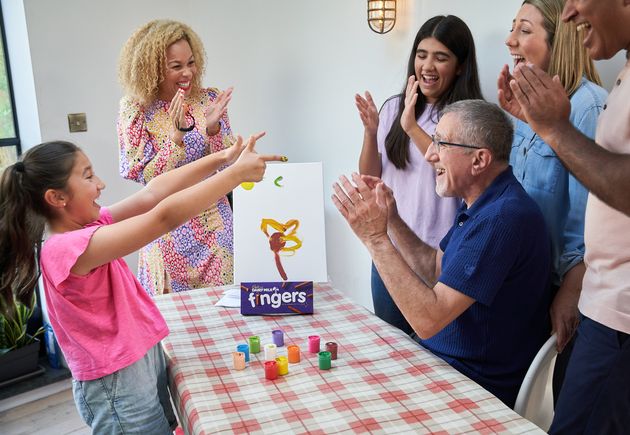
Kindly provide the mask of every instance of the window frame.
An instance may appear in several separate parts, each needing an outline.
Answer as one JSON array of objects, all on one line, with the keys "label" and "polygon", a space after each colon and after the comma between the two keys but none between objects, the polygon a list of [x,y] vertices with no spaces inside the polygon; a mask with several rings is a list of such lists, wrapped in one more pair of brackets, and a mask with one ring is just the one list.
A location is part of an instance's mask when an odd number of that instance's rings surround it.
[{"label": "window frame", "polygon": [[0,147],[14,146],[16,149],[16,153],[19,158],[22,152],[21,145],[15,100],[10,64],[8,53],[4,17],[2,12],[2,8],[0,8],[0,28],[2,40],[2,49],[4,54],[5,66],[7,77],[7,84],[10,97],[15,137],[9,138],[0,138]]}]

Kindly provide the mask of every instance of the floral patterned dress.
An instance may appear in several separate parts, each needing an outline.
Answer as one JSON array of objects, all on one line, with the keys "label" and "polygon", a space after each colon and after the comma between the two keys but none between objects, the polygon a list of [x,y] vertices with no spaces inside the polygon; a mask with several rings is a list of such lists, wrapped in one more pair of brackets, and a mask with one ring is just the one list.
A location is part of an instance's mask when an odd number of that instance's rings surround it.
[{"label": "floral patterned dress", "polygon": [[[202,89],[198,95],[189,97],[185,101],[189,108],[186,118],[187,125],[195,124],[194,129],[184,135],[184,146],[179,146],[170,140],[171,121],[168,112],[170,101],[157,100],[145,106],[128,97],[121,98],[118,122],[119,158],[119,170],[123,177],[140,183],[144,185],[157,175],[231,146],[234,141],[227,114],[220,121],[220,132],[213,136],[207,136],[204,112],[208,104],[216,98],[218,90],[214,88]],[[168,233],[141,249],[139,257],[138,279],[150,295],[172,290],[177,292],[199,287],[229,284],[233,283],[233,229],[232,213],[227,197],[223,197],[206,211],[175,230]]]}]

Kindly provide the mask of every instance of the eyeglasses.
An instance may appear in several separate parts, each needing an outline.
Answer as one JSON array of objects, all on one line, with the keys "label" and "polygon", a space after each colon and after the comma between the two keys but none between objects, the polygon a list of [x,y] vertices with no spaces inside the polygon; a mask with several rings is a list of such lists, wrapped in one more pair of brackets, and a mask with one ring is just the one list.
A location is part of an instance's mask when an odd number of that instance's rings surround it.
[{"label": "eyeglasses", "polygon": [[435,148],[437,153],[439,153],[442,146],[454,146],[473,149],[478,149],[487,148],[485,147],[484,147],[473,145],[455,143],[444,141],[437,139],[434,134],[432,137],[431,135],[432,142]]}]

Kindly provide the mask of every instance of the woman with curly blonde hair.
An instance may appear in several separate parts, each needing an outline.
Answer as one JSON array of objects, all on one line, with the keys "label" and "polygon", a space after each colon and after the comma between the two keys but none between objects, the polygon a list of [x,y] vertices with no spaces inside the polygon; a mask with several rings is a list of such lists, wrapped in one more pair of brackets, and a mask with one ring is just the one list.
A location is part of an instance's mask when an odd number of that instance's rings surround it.
[{"label": "woman with curly blonde hair", "polygon": [[[231,99],[232,88],[220,92],[215,88],[203,88],[201,84],[205,66],[205,52],[201,40],[189,26],[172,20],[154,20],[143,25],[132,34],[122,49],[119,62],[119,79],[127,95],[121,99],[117,127],[118,131],[120,172],[123,177],[144,184],[160,174],[231,146],[234,140],[227,114],[227,106]],[[149,294],[157,294],[207,286],[229,284],[233,283],[233,241],[232,212],[227,197],[223,196],[210,209],[173,231],[166,234],[143,248],[139,257],[138,278]]]}]

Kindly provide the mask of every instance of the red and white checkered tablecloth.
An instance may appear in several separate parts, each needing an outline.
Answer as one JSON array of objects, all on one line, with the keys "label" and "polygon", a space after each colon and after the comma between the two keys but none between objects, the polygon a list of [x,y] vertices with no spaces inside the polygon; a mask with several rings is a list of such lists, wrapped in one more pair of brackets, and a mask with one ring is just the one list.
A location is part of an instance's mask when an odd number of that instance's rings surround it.
[{"label": "red and white checkered tablecloth", "polygon": [[[464,433],[541,433],[540,429],[517,414],[484,389],[417,344],[397,329],[387,324],[328,285],[317,285],[314,292],[315,314],[298,316],[241,316],[239,308],[214,307],[225,288],[201,289],[156,297],[156,301],[170,328],[170,334],[163,342],[171,373],[171,386],[181,422],[187,434],[230,433],[426,433],[441,434]],[[247,343],[248,336],[259,335],[262,346],[273,342],[271,330],[284,330],[285,346],[278,348],[278,355],[287,355],[286,346],[293,343],[301,346],[301,363],[289,364],[289,374],[271,382],[264,377],[264,352],[252,354],[246,370],[238,371],[232,368],[232,353],[240,343]],[[307,338],[311,335],[320,335],[322,349],[329,340],[339,344],[338,359],[333,361],[331,370],[323,371],[318,368],[318,355],[308,353]]]}]

